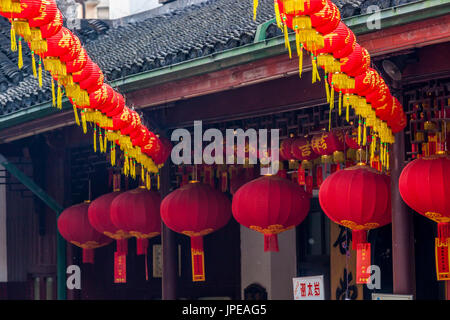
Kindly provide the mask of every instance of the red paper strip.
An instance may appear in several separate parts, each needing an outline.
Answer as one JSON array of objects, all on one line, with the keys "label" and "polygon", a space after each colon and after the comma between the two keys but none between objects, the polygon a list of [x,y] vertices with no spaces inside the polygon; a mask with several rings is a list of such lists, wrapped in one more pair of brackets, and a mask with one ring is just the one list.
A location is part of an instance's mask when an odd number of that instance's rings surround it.
[{"label": "red paper strip", "polygon": [[115,251],[114,258],[114,283],[126,283],[126,255],[116,252]]},{"label": "red paper strip", "polygon": [[306,181],[305,170],[300,166],[298,170],[298,174],[297,179],[298,184],[302,186],[306,185]]},{"label": "red paper strip", "polygon": [[446,280],[450,280],[449,254],[450,242],[450,237],[444,242],[440,241],[438,237],[435,240],[435,249],[436,267],[437,281]]},{"label": "red paper strip", "polygon": [[356,283],[359,284],[367,284],[368,281],[370,277],[370,270],[368,273],[367,270],[371,264],[371,256],[370,249],[371,251],[370,243],[361,243],[357,245],[357,262],[356,279]]},{"label": "red paper strip", "polygon": [[203,241],[203,237],[191,237],[191,246],[192,268],[192,277],[194,282],[201,281],[205,281],[205,271],[204,258]]},{"label": "red paper strip", "polygon": [[323,182],[323,170],[322,166],[318,166],[316,170],[316,177],[317,183],[317,187],[320,187]]}]

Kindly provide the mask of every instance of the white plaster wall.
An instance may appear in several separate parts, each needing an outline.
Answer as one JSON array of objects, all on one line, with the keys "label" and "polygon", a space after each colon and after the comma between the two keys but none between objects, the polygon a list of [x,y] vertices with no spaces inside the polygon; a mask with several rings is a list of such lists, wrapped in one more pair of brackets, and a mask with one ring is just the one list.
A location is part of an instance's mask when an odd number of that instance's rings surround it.
[{"label": "white plaster wall", "polygon": [[271,263],[270,254],[264,253],[264,242],[263,235],[255,231],[249,229],[243,226],[240,227],[241,249],[241,298],[244,299],[244,289],[252,283],[257,283],[266,288],[268,295],[268,299],[270,299],[270,291],[271,282],[270,265]]},{"label": "white plaster wall", "polygon": [[278,235],[279,248],[280,252],[264,252],[264,239],[263,235],[257,232],[242,226],[240,232],[241,240],[241,298],[244,299],[244,291],[247,286],[253,283],[257,283],[266,288],[269,300],[293,300],[293,291],[292,278],[296,277],[296,240],[295,229],[284,232]]}]

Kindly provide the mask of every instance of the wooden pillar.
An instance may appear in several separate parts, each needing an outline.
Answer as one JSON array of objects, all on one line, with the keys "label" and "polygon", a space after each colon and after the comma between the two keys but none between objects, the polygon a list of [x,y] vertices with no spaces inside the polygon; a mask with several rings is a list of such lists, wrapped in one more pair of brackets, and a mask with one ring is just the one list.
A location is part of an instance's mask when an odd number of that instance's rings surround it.
[{"label": "wooden pillar", "polygon": [[[162,282],[162,300],[175,300],[177,297],[177,251],[175,232],[172,231],[162,222],[162,232],[161,236],[163,261]],[[170,167],[168,163],[161,169],[161,195],[163,198],[170,193]]]},{"label": "wooden pillar", "polygon": [[393,261],[393,294],[406,294],[415,296],[415,265],[414,242],[413,215],[409,212],[407,207],[401,197],[399,190],[399,177],[404,166],[405,160],[405,152],[404,133],[400,132],[395,135],[395,142],[392,149],[391,156],[391,190],[392,212],[392,239]]}]

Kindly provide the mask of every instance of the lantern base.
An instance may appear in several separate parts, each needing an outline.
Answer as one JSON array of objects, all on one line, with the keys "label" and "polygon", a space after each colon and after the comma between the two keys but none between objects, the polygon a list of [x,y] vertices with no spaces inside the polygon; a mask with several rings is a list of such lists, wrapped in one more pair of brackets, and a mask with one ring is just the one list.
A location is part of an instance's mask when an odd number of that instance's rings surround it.
[{"label": "lantern base", "polygon": [[145,239],[137,238],[137,255],[143,255],[147,253],[148,247],[148,239]]}]

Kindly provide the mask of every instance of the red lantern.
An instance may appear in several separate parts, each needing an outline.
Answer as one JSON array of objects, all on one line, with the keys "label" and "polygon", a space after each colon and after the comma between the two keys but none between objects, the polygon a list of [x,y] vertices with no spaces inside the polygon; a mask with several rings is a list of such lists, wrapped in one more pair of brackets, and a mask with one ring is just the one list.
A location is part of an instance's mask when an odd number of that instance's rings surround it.
[{"label": "red lantern", "polygon": [[149,131],[149,135],[148,139],[143,141],[143,145],[144,145],[141,149],[142,153],[146,154],[147,155],[153,159],[157,157],[162,147],[162,144],[160,140],[156,135]]},{"label": "red lantern", "polygon": [[449,259],[450,233],[449,222],[450,224],[450,197],[448,196],[450,192],[450,156],[443,154],[426,157],[413,160],[404,167],[399,179],[399,191],[405,203],[418,213],[438,223],[438,236],[435,241],[436,260],[436,264],[438,280],[450,280],[450,274],[448,270]]},{"label": "red lantern", "polygon": [[56,34],[60,31],[63,26],[63,18],[61,13],[58,9],[55,16],[55,17],[52,21],[46,24],[39,27],[41,34],[41,38],[44,39],[48,38]]},{"label": "red lantern", "polygon": [[360,147],[358,143],[357,135],[358,133],[356,128],[351,129],[353,130],[348,130],[345,135],[345,142],[348,148],[354,149],[356,150],[360,148]]},{"label": "red lantern", "polygon": [[350,76],[354,77],[366,71],[370,64],[370,56],[366,49],[362,47],[358,44],[356,44],[353,52],[349,55],[340,59],[341,65],[341,72],[343,72]]},{"label": "red lantern", "polygon": [[[104,81],[104,76],[98,65],[94,63],[90,60],[89,60],[85,68],[83,70],[90,67],[87,66],[91,65],[90,66],[91,70],[89,71],[91,71],[88,77],[84,79],[79,81],[80,88],[85,90],[89,93],[93,92],[97,90],[103,85]],[[92,63],[90,64],[89,61]]]},{"label": "red lantern", "polygon": [[[367,283],[367,279],[371,275],[366,273],[366,269],[370,266],[370,244],[367,243],[367,230],[377,228],[389,224],[391,220],[390,185],[390,181],[389,177],[365,165],[359,165],[341,170],[332,174],[323,182],[319,191],[319,202],[324,212],[331,220],[352,230],[353,249],[357,251],[357,283]],[[361,256],[365,253],[365,257]]]},{"label": "red lantern", "polygon": [[392,132],[395,133],[402,131],[406,126],[407,118],[406,120],[406,115],[403,110],[403,108],[401,104],[398,100],[398,99],[394,97],[394,100],[393,105],[391,111],[391,115],[387,122],[388,126],[391,127]]},{"label": "red lantern", "polygon": [[312,148],[310,139],[303,137],[298,137],[292,142],[291,147],[291,153],[296,160],[305,161],[310,161],[318,157],[318,155],[314,152]]},{"label": "red lantern", "polygon": [[158,236],[161,232],[161,225],[160,210],[161,198],[158,192],[146,190],[145,186],[119,194],[111,203],[111,220],[116,227],[137,238],[137,254],[140,255],[146,254],[148,247],[148,239]]},{"label": "red lantern", "polygon": [[72,74],[70,73],[75,73],[81,71],[85,67],[87,63],[89,58],[85,49],[83,48],[82,47],[77,57],[74,59],[66,62],[66,65],[67,73]]},{"label": "red lantern", "polygon": [[160,151],[153,156],[152,158],[154,162],[156,165],[160,165],[166,162],[168,158],[171,153],[173,147],[171,141],[163,137],[159,137],[159,139],[161,147]]},{"label": "red lantern", "polygon": [[89,222],[88,215],[89,202],[84,203],[72,206],[64,210],[59,217],[57,223],[59,232],[64,239],[73,244],[83,249],[83,263],[94,263],[94,253],[93,249],[101,247],[108,244],[113,240],[96,231]]},{"label": "red lantern", "polygon": [[289,180],[288,180],[275,175],[271,176],[264,176],[251,181],[240,187],[234,195],[232,204],[233,216],[241,225],[264,234],[264,251],[279,251],[278,245],[277,234],[293,228],[299,224],[305,219],[310,207],[309,198],[303,188]]},{"label": "red lantern", "polygon": [[292,143],[293,143],[295,139],[294,137],[290,137],[285,139],[281,142],[279,152],[280,150],[280,160],[284,160],[284,161],[288,160],[292,160],[294,159],[294,155],[292,153]]},{"label": "red lantern", "polygon": [[231,216],[231,204],[227,197],[221,192],[207,185],[192,180],[191,182],[174,191],[164,198],[161,204],[161,218],[167,226],[174,231],[189,236],[191,240],[192,267],[193,281],[205,281],[205,273],[203,243],[203,236],[211,233],[225,226],[228,222]]},{"label": "red lantern", "polygon": [[58,10],[56,3],[54,0],[46,0],[41,2],[39,10],[39,15],[36,16],[31,19],[29,19],[29,26],[33,28],[35,28],[43,26],[55,20]]},{"label": "red lantern", "polygon": [[329,132],[323,131],[322,133],[314,135],[311,141],[311,145],[314,152],[322,157],[322,162],[331,162],[331,157],[332,155],[337,158],[342,152],[344,148],[344,135],[341,129],[334,129]]},{"label": "red lantern", "polygon": [[117,251],[121,254],[126,254],[128,250],[127,249],[127,239],[131,237],[129,233],[119,228],[114,225],[111,219],[110,214],[111,205],[114,199],[123,192],[116,191],[101,196],[92,202],[89,207],[88,211],[88,215],[89,221],[92,227],[99,232],[115,240],[117,245]]},{"label": "red lantern", "polygon": [[337,28],[341,20],[341,16],[339,8],[331,1],[327,0],[325,6],[319,11],[315,13],[310,15],[311,23],[312,27],[314,27],[316,31],[321,33],[321,34],[325,35],[331,32]]},{"label": "red lantern", "polygon": [[341,22],[340,25],[344,30],[344,46],[339,50],[333,51],[333,55],[336,59],[340,59],[349,55],[354,51],[356,44],[356,38],[354,34],[345,24]]}]

